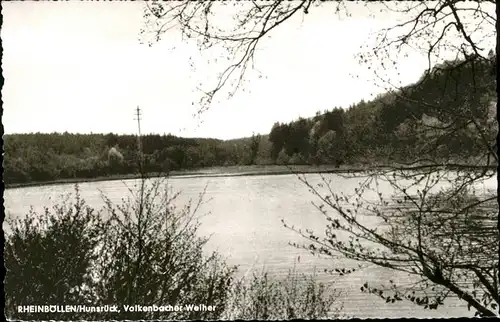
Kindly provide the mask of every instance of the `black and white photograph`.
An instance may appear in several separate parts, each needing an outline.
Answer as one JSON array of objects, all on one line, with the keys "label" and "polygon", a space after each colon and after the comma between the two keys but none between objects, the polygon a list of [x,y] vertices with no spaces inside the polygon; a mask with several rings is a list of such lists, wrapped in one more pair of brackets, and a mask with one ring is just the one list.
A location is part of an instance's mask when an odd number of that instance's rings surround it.
[{"label": "black and white photograph", "polygon": [[4,214],[5,316],[7,320],[105,321],[110,320],[258,320],[500,317],[498,162],[497,69],[499,46],[497,31],[498,4],[494,0],[380,1],[257,0],[197,1],[2,1],[2,95]]}]

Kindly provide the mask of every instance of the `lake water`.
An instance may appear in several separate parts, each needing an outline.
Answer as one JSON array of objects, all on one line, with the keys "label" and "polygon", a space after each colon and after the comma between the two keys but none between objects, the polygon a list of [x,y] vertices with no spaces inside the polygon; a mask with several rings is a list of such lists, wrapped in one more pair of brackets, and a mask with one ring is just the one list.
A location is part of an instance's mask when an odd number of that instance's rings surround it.
[{"label": "lake water", "polygon": [[[312,229],[322,237],[325,229],[326,218],[310,203],[316,200],[304,184],[293,175],[267,176],[192,178],[170,178],[169,183],[173,189],[182,192],[178,200],[181,206],[191,199],[196,200],[207,184],[206,199],[210,199],[200,207],[200,213],[210,213],[202,218],[201,234],[212,235],[206,251],[217,250],[227,257],[230,264],[240,265],[239,275],[243,276],[254,270],[261,271],[265,269],[274,274],[286,274],[295,264],[298,271],[309,273],[319,271],[317,278],[329,282],[335,283],[335,287],[342,291],[343,313],[349,316],[364,318],[371,317],[448,317],[471,316],[464,303],[454,299],[449,299],[444,306],[432,311],[426,310],[406,301],[395,304],[387,304],[377,296],[360,292],[360,288],[366,281],[375,286],[380,283],[386,283],[390,279],[411,282],[406,275],[378,267],[368,267],[346,276],[334,277],[321,273],[326,268],[344,267],[342,260],[316,257],[306,251],[289,246],[289,242],[306,242],[293,231],[282,226],[281,219],[297,227]],[[24,216],[32,205],[37,210],[41,210],[43,206],[49,206],[63,193],[74,191],[71,184],[11,189],[5,191],[5,202],[6,214],[10,216]],[[103,191],[113,202],[118,202],[129,194],[127,186],[133,187],[135,181],[105,181],[80,184],[80,191],[87,204],[99,209],[104,204],[99,191]],[[328,176],[333,180],[332,189],[337,192],[352,193],[361,180],[354,178],[348,179],[333,175]],[[483,183],[480,189],[497,189],[496,177]],[[319,175],[310,174],[306,177],[312,182],[320,182]],[[380,190],[390,193],[390,188],[382,184]],[[374,219],[366,218],[367,222]]]}]

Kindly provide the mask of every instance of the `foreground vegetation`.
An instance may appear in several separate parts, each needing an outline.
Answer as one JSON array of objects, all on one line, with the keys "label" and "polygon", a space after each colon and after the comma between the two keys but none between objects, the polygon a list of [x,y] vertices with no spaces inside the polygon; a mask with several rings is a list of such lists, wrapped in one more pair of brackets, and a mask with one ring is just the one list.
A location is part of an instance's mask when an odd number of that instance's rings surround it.
[{"label": "foreground vegetation", "polygon": [[[295,231],[306,239],[305,243],[294,243],[295,247],[335,259],[341,257],[357,261],[358,265],[338,267],[332,260],[332,270],[348,275],[364,265],[373,265],[407,274],[414,283],[396,282],[392,279],[384,281],[372,280],[367,275],[365,284],[359,286],[362,291],[378,296],[387,303],[397,303],[401,301],[409,301],[431,311],[445,304],[446,298],[455,297],[462,301],[478,316],[487,317],[498,316],[500,296],[498,274],[498,246],[500,242],[497,224],[499,211],[496,191],[483,192],[469,182],[493,177],[495,173],[452,172],[430,168],[419,171],[390,171],[383,173],[376,171],[363,175],[359,185],[352,194],[336,190],[334,181],[322,176],[320,182],[314,184],[304,175],[299,175],[299,179],[309,188],[315,198],[314,204],[319,212],[327,221],[324,233],[300,230],[287,220],[283,222],[285,226]],[[381,184],[388,185],[394,192],[389,195],[381,188]],[[367,217],[376,224],[368,225]]]},{"label": "foreground vegetation", "polygon": [[[33,320],[146,319],[165,319],[184,320],[217,319],[320,318],[337,314],[337,292],[293,270],[284,280],[272,278],[266,274],[256,275],[250,281],[234,279],[237,267],[228,266],[223,258],[216,252],[208,254],[202,250],[208,238],[198,236],[199,216],[197,212],[203,196],[195,203],[190,202],[183,208],[176,208],[177,193],[172,192],[161,180],[142,180],[137,190],[130,190],[131,195],[119,204],[114,204],[104,196],[106,207],[98,212],[81,199],[77,185],[74,196],[68,195],[59,203],[41,213],[30,211],[25,218],[7,219],[11,231],[6,234],[5,261],[7,272],[5,280],[6,304],[5,315],[11,319]],[[122,312],[80,313],[21,313],[16,310],[19,305],[86,305],[90,306],[111,305],[213,305],[216,310],[209,311],[147,312]]]}]

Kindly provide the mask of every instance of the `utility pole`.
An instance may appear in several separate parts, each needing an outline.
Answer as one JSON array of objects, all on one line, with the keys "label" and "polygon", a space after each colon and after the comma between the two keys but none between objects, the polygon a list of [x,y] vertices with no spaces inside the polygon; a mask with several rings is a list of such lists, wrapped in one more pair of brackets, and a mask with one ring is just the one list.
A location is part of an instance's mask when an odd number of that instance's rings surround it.
[{"label": "utility pole", "polygon": [[141,176],[143,173],[142,165],[143,163],[143,157],[141,139],[141,126],[140,128],[141,115],[140,113],[141,111],[138,105],[136,109],[136,114],[135,114],[138,126],[138,136],[137,134],[138,147],[139,169],[141,173]]}]

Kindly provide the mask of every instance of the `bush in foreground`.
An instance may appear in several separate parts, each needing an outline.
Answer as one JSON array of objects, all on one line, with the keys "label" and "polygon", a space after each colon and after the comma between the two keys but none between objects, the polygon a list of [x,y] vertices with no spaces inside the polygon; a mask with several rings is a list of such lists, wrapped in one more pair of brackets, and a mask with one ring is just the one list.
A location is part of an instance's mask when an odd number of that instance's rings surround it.
[{"label": "bush in foreground", "polygon": [[6,218],[7,223],[12,231],[6,233],[6,239],[4,251],[4,263],[7,270],[5,280],[6,304],[5,311],[6,317],[28,319],[39,318],[43,319],[48,317],[41,315],[16,314],[18,305],[42,305],[63,303],[68,304],[82,304],[89,303],[91,295],[85,285],[92,285],[91,272],[91,263],[98,258],[93,250],[102,241],[105,224],[101,217],[80,198],[77,186],[75,203],[68,204],[68,199],[64,200],[61,205],[56,205],[51,208],[44,208],[43,213],[37,213],[32,208],[25,217],[16,219]]},{"label": "bush in foreground", "polygon": [[231,293],[230,301],[223,315],[223,319],[233,320],[240,319],[246,320],[311,319],[338,317],[342,307],[334,306],[340,293],[324,284],[315,282],[314,276],[310,276],[297,272],[294,267],[287,275],[281,278],[268,276],[268,273],[254,274],[250,280],[243,279],[234,283]]},{"label": "bush in foreground", "polygon": [[[170,195],[159,180],[146,187],[147,183],[143,180],[138,191],[118,205],[105,198],[106,207],[100,211],[95,211],[82,200],[77,186],[75,193],[75,202],[69,202],[69,195],[58,205],[41,213],[32,210],[25,218],[8,220],[11,230],[6,237],[5,257],[6,275],[6,317],[17,319],[116,319],[157,318],[180,319],[215,319],[223,311],[235,268],[227,266],[217,252],[206,256],[201,252],[208,239],[196,236],[199,224],[196,214],[197,206],[190,203],[182,209],[175,209],[173,202],[178,194]],[[30,314],[17,312],[17,305],[86,305],[90,306],[107,305],[168,305],[202,304],[216,306],[214,311],[128,313],[122,309],[120,313],[38,313]]]},{"label": "bush in foreground", "polygon": [[[10,319],[56,319],[60,320],[89,319],[165,319],[186,320],[201,319],[325,317],[334,299],[326,297],[326,289],[311,279],[303,285],[291,274],[285,281],[273,280],[266,274],[254,277],[247,286],[234,280],[235,267],[230,267],[218,253],[204,254],[203,249],[209,238],[198,237],[199,218],[197,214],[203,195],[196,204],[191,202],[179,209],[174,206],[178,194],[174,193],[160,180],[152,181],[142,180],[137,190],[130,189],[131,196],[117,205],[103,195],[105,207],[98,211],[87,205],[81,197],[77,185],[75,189],[75,202],[70,201],[70,194],[59,204],[38,213],[32,209],[26,217],[8,220],[11,231],[6,234],[5,261],[7,272],[5,280],[6,300],[5,314]],[[90,306],[109,305],[120,305],[121,312],[79,313],[21,313],[16,310],[18,305],[84,305]],[[211,305],[216,307],[213,311],[144,312],[125,312],[122,305]]]}]

